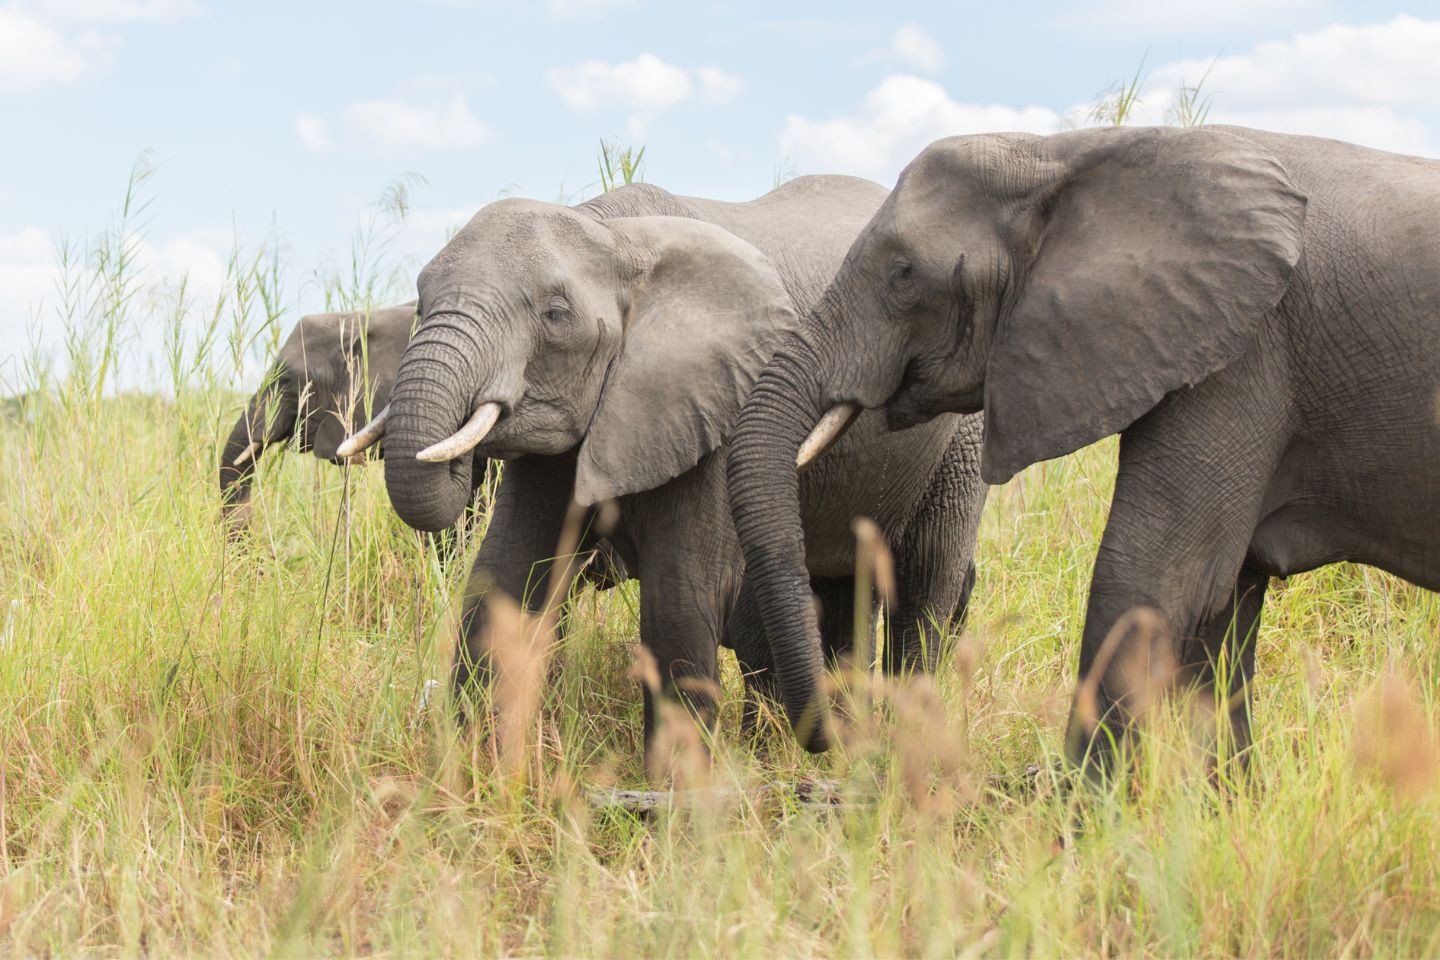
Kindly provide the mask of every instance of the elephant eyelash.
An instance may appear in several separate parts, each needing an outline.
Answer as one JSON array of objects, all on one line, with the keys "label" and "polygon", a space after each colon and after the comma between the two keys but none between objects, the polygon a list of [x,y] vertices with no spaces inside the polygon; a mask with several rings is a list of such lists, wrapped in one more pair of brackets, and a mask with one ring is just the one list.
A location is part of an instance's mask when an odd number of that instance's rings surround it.
[{"label": "elephant eyelash", "polygon": [[561,301],[553,301],[541,314],[541,319],[548,323],[560,323],[568,320],[573,315],[568,303]]},{"label": "elephant eyelash", "polygon": [[916,308],[925,294],[916,282],[917,272],[913,263],[908,261],[897,261],[892,265],[885,295],[894,310],[901,312],[907,312]]}]

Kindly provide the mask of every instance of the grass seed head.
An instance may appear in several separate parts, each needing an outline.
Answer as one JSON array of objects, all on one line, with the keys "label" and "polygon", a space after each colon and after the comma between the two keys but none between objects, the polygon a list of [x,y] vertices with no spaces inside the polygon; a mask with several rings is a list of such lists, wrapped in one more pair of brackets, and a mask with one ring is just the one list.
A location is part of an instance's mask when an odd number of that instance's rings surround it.
[{"label": "grass seed head", "polygon": [[1358,766],[1385,784],[1403,801],[1415,801],[1434,790],[1440,777],[1440,746],[1414,679],[1391,667],[1356,706],[1355,715],[1354,755]]}]

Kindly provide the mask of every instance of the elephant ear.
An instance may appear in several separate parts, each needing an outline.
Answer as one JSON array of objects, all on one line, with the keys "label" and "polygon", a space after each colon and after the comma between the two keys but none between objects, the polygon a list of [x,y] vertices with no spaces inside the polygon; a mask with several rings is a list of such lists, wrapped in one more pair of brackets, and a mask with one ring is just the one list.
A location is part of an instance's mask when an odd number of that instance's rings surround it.
[{"label": "elephant ear", "polygon": [[700,459],[723,444],[755,380],[786,333],[799,326],[791,302],[773,265],[759,250],[718,226],[691,219],[671,217],[638,217],[604,221],[615,236],[622,260],[634,256],[634,271],[625,283],[622,348],[609,370],[590,428],[579,452],[575,496],[582,506],[654,488],[696,466]]},{"label": "elephant ear", "polygon": [[1279,303],[1300,257],[1306,201],[1275,157],[1249,138],[1215,129],[1080,130],[1033,141],[1047,184],[1038,192],[1038,242],[1012,309],[1002,315],[986,368],[983,473],[988,483],[1003,483],[1031,463],[1063,455],[1128,427],[1173,390],[1192,385],[1236,359],[1252,345],[1262,316]]},{"label": "elephant ear", "polygon": [[346,381],[358,381],[370,391],[370,396],[356,395],[360,402],[356,414],[360,418],[367,419],[387,404],[400,361],[415,326],[416,302],[412,302],[398,306],[371,310],[368,315],[358,312],[347,317],[352,337],[346,362]]}]

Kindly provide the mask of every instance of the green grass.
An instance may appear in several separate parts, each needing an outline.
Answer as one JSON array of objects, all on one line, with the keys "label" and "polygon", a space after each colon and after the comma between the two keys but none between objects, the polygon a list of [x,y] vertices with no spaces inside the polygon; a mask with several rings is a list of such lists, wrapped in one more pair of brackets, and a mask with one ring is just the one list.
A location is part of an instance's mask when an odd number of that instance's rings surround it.
[{"label": "green grass", "polygon": [[1218,797],[1182,736],[1162,723],[1131,789],[1076,801],[1040,778],[1038,791],[1023,790],[1025,768],[1057,755],[1089,568],[1111,483],[1111,445],[1040,467],[993,494],[984,523],[973,625],[935,683],[934,700],[912,690],[861,721],[844,752],[812,760],[772,732],[762,758],[738,737],[738,682],[728,661],[713,780],[742,786],[808,776],[841,778],[858,801],[827,814],[768,800],[687,808],[647,823],[589,809],[584,792],[605,784],[640,785],[639,708],[629,649],[636,639],[634,588],[581,597],[540,714],[529,783],[499,777],[482,745],[457,737],[438,710],[416,713],[423,681],[443,676],[463,569],[444,570],[388,512],[380,470],[352,470],[347,493],[341,472],[304,456],[267,457],[247,542],[228,546],[218,519],[214,473],[218,436],[237,399],[210,388],[167,399],[126,395],[92,405],[41,397],[0,426],[0,599],[7,610],[0,664],[0,947],[14,953],[353,953],[685,955],[1036,954],[1432,954],[1440,949],[1440,875],[1435,795],[1401,796],[1356,759],[1357,702],[1392,662],[1417,677],[1424,725],[1434,728],[1439,615],[1435,598],[1373,571],[1341,566],[1278,586],[1260,641],[1259,747],[1248,793]]},{"label": "green grass", "polygon": [[[68,377],[28,363],[36,393],[0,408],[0,945],[4,954],[873,955],[1416,955],[1440,953],[1440,797],[1434,792],[1440,621],[1437,598],[1372,570],[1340,565],[1274,587],[1259,643],[1258,745],[1248,785],[1217,794],[1179,705],[1154,717],[1134,779],[1107,793],[1065,791],[1055,775],[1091,564],[1113,481],[1114,442],[1030,470],[989,498],[979,549],[980,575],[969,625],[934,683],[876,688],[833,755],[806,757],[780,729],[741,743],[738,678],[728,653],[713,767],[679,766],[687,781],[741,791],[739,800],[711,791],[647,822],[589,805],[590,790],[642,784],[639,693],[633,670],[638,588],[580,595],[520,761],[521,775],[501,774],[484,742],[456,734],[439,705],[418,709],[426,681],[445,677],[466,564],[445,568],[389,511],[379,469],[341,471],[294,453],[264,457],[247,538],[228,544],[218,515],[217,446],[240,406],[235,364],[276,336],[279,278],[273,257],[236,258],[228,299],[183,337],[184,300],[157,321],[112,256],[87,287],[76,274]],[[165,394],[116,394],[103,386],[131,324],[169,322]],[[819,811],[750,788],[805,778],[839,779],[852,803]]]}]

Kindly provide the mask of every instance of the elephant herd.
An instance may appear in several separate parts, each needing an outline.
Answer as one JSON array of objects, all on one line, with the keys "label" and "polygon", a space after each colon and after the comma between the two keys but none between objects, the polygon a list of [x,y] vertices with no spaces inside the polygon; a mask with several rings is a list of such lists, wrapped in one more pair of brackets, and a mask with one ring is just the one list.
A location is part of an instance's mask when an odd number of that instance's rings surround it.
[{"label": "elephant herd", "polygon": [[[805,748],[824,751],[832,741],[824,671],[852,650],[856,616],[885,616],[881,668],[892,674],[933,671],[975,583],[974,546],[987,485],[1116,433],[1121,436],[1115,492],[1093,572],[1066,748],[1072,763],[1103,771],[1136,722],[1125,659],[1130,648],[1164,649],[1186,687],[1214,693],[1227,706],[1234,750],[1248,748],[1255,635],[1268,581],[1344,559],[1373,565],[1434,591],[1440,577],[1440,163],[1326,140],[1230,127],[1084,129],[1044,137],[1016,134],[950,137],[926,147],[890,190],[850,176],[804,176],[743,204],[679,196],[645,183],[625,186],[574,207],[509,198],[484,207],[419,273],[417,303],[381,311],[303,317],[223,447],[219,476],[226,512],[241,510],[260,450],[287,438],[335,463],[381,451],[392,507],[412,528],[443,532],[466,515],[494,461],[505,461],[466,594],[451,682],[457,705],[490,679],[490,604],[499,593],[536,610],[572,565],[555,556],[566,522],[585,510],[578,550],[599,552],[602,587],[627,576],[640,580],[640,640],[655,659],[663,689],[645,692],[646,745],[655,731],[658,695],[679,698],[700,724],[714,721],[718,647],[732,647],[745,677],[747,708],[777,699]],[[894,589],[857,611],[854,517],[872,519],[894,554]],[[347,425],[374,416],[347,440]]]}]

